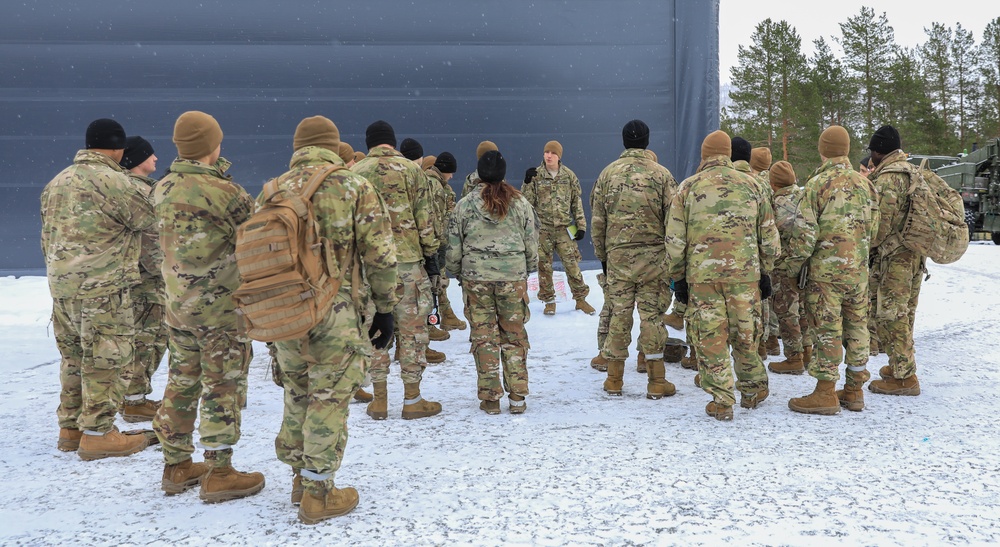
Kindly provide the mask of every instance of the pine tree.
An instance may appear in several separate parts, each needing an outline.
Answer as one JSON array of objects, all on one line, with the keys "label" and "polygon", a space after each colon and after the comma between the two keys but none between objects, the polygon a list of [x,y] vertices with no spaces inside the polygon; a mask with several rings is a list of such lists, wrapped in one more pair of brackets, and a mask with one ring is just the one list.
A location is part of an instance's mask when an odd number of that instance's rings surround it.
[{"label": "pine tree", "polygon": [[886,122],[893,125],[900,133],[904,149],[910,152],[924,154],[935,154],[945,150],[951,150],[957,143],[953,134],[948,131],[946,122],[933,107],[927,84],[919,69],[920,63],[915,52],[901,47],[889,68],[889,72],[896,85],[896,91],[888,96],[888,108]]},{"label": "pine tree", "polygon": [[844,50],[844,64],[858,81],[863,105],[861,111],[863,119],[862,133],[871,135],[875,128],[875,120],[884,118],[884,95],[893,91],[891,81],[888,77],[888,69],[897,50],[893,28],[889,25],[885,12],[876,18],[874,10],[869,7],[862,7],[861,12],[840,25],[842,36],[839,40]]},{"label": "pine tree", "polygon": [[978,53],[973,34],[958,23],[955,28],[951,45],[952,65],[954,69],[954,80],[955,108],[958,126],[959,146],[964,149],[968,149],[970,142],[969,133],[974,133],[972,117],[980,92],[980,80],[979,75],[975,69],[978,65]]},{"label": "pine tree", "polygon": [[952,117],[951,100],[954,77],[951,49],[953,38],[953,33],[950,27],[945,27],[942,23],[934,22],[931,27],[924,29],[928,37],[927,41],[918,47],[924,75],[930,84],[930,91],[935,100],[938,110],[945,121],[950,127]]},{"label": "pine tree", "polygon": [[1000,17],[997,17],[986,26],[980,46],[979,55],[979,68],[983,78],[983,94],[982,99],[980,131],[987,138],[1000,137]]}]

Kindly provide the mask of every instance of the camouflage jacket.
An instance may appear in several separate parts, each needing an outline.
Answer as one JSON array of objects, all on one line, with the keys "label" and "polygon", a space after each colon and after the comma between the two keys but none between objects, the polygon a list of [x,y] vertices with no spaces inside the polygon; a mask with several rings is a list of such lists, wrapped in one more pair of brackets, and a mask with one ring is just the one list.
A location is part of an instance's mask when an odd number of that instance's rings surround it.
[{"label": "camouflage jacket", "polygon": [[[321,238],[329,240],[340,269],[349,267],[350,263],[360,260],[366,280],[356,280],[369,289],[377,310],[382,313],[390,313],[399,299],[396,294],[397,276],[396,250],[389,213],[374,186],[361,176],[344,167],[328,176],[313,196],[314,211]],[[295,151],[289,163],[290,170],[277,178],[279,188],[286,188],[298,193],[316,172],[330,165],[345,165],[338,154],[321,147],[308,146]],[[333,307],[339,312],[353,305],[362,305],[352,300],[352,274],[348,271],[342,273],[343,281]],[[259,207],[263,199],[262,193],[257,199]],[[359,286],[357,290],[364,292],[367,288]],[[364,308],[357,311],[364,314]]]},{"label": "camouflage jacket", "polygon": [[794,277],[808,261],[808,278],[818,282],[856,284],[868,280],[868,259],[870,243],[879,227],[878,197],[873,184],[853,169],[847,156],[827,159],[806,181],[799,204],[798,213],[792,232],[785,262],[786,274]]},{"label": "camouflage jacket", "polygon": [[[143,231],[141,235],[141,245],[139,261],[139,267],[141,280],[140,284],[133,288],[133,298],[140,297],[160,303],[164,303],[163,290],[163,282],[161,270],[163,258],[159,243],[159,237],[156,222],[148,229]],[[128,174],[132,183],[150,200],[152,191],[157,181],[152,178],[128,172]],[[150,202],[150,212],[152,215],[152,206]]]},{"label": "camouflage jacket", "polygon": [[[902,233],[910,203],[908,192],[911,182],[909,176],[898,171],[904,169],[910,172],[915,171],[916,167],[906,161],[906,154],[899,150],[888,154],[868,177],[872,181],[878,193],[878,205],[880,216],[879,228],[872,241],[872,248],[879,247],[890,235]],[[890,167],[896,172],[884,172]],[[886,253],[891,253],[892,249],[882,249]]]},{"label": "camouflage jacket", "polygon": [[671,201],[677,190],[677,182],[666,168],[650,159],[643,149],[634,148],[626,150],[600,173],[590,196],[592,216],[592,239],[598,260],[607,262],[609,254],[617,250],[641,249],[657,255],[652,259],[660,270],[666,266],[662,254],[665,231]]},{"label": "camouflage jacket", "polygon": [[405,264],[421,262],[423,257],[435,254],[440,243],[435,236],[432,220],[432,195],[425,176],[417,165],[392,148],[378,146],[369,151],[368,156],[353,166],[351,170],[367,179],[378,191],[390,214],[395,241],[398,263]]},{"label": "camouflage jacket", "polygon": [[481,182],[477,169],[467,176],[463,185],[462,192],[462,199],[471,193]]},{"label": "camouflage jacket", "polygon": [[517,281],[526,279],[529,273],[536,271],[538,259],[538,237],[534,211],[523,195],[517,195],[510,204],[507,215],[501,220],[494,219],[487,211],[481,192],[474,192],[458,202],[448,226],[449,244],[447,251],[446,267],[449,274],[460,280],[487,281]]},{"label": "camouflage jacket", "polygon": [[79,150],[73,164],[62,171],[46,185],[41,195],[41,218],[42,222],[41,245],[45,260],[50,293],[54,299],[88,298],[115,293],[140,283],[139,262],[141,232],[150,229],[155,221],[148,198],[129,179],[124,169],[109,156],[89,150]]},{"label": "camouflage jacket", "polygon": [[772,202],[776,227],[779,233],[781,250],[779,257],[775,260],[774,271],[785,273],[784,263],[787,256],[791,235],[798,212],[799,201],[802,195],[802,188],[792,183],[791,185],[773,190]]},{"label": "camouflage jacket", "polygon": [[666,248],[669,278],[675,280],[684,278],[690,283],[747,283],[759,281],[761,271],[767,272],[772,270],[775,258],[780,254],[780,244],[771,205],[759,192],[759,181],[750,175],[735,170],[730,159],[724,156],[712,156],[703,161],[697,173],[682,182],[672,202],[666,237]]},{"label": "camouflage jacket", "polygon": [[[769,200],[773,192],[769,183],[769,174],[762,178],[760,174],[754,174],[754,173],[748,161],[743,160],[739,160],[733,163],[733,168],[740,172],[748,175],[753,179],[754,185],[760,194]],[[766,171],[761,173],[767,173]]]},{"label": "camouflage jacket", "polygon": [[178,329],[192,331],[216,328],[234,328],[238,325],[232,293],[239,287],[240,279],[234,255],[237,227],[249,217],[254,208],[253,198],[225,172],[231,164],[222,158],[213,165],[178,158],[173,161],[167,175],[162,178],[153,191],[152,197],[159,226],[160,240],[163,256],[162,272],[165,284],[167,324]]},{"label": "camouflage jacket", "polygon": [[444,181],[442,173],[435,167],[431,167],[424,172],[429,184],[433,199],[433,220],[435,235],[443,247],[446,243],[448,221],[451,213],[455,206],[455,194],[448,183]]},{"label": "camouflage jacket", "polygon": [[534,208],[542,227],[563,228],[574,224],[578,230],[586,230],[587,226],[583,207],[581,186],[578,178],[572,170],[560,163],[557,174],[553,176],[542,163],[538,166],[536,175],[527,183],[522,185],[521,190],[524,196]]}]

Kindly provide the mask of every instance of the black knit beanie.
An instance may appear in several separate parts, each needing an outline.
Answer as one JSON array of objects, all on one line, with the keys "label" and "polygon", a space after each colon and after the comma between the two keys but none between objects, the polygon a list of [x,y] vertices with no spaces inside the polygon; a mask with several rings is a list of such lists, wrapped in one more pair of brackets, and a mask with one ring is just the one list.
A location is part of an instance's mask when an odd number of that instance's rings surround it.
[{"label": "black knit beanie", "polygon": [[399,150],[404,157],[412,161],[424,156],[423,149],[420,143],[414,139],[410,138],[405,138],[400,144]]},{"label": "black knit beanie", "polygon": [[457,162],[455,157],[449,152],[442,152],[437,158],[434,165],[443,174],[454,173],[457,171]]},{"label": "black knit beanie", "polygon": [[872,137],[868,148],[872,151],[883,154],[887,154],[901,148],[901,140],[898,132],[892,125],[884,125],[875,132]]},{"label": "black knit beanie", "polygon": [[366,146],[370,149],[382,144],[388,144],[395,149],[397,143],[394,131],[391,125],[384,121],[379,120],[369,125],[366,131]]},{"label": "black knit beanie", "polygon": [[622,131],[623,144],[626,149],[634,148],[645,149],[648,147],[649,139],[649,128],[642,120],[634,119],[627,123],[624,127]]},{"label": "black knit beanie", "polygon": [[746,139],[737,136],[731,139],[731,160],[735,162],[741,160],[749,162],[752,154],[752,145]]},{"label": "black knit beanie", "polygon": [[85,147],[89,149],[116,150],[124,149],[126,146],[126,135],[124,129],[117,121],[111,119],[103,118],[92,121],[86,130]]},{"label": "black knit beanie", "polygon": [[498,183],[504,180],[506,172],[506,163],[504,158],[499,151],[492,150],[486,152],[479,160],[477,166],[477,173],[482,181],[488,183]]},{"label": "black knit beanie", "polygon": [[128,170],[140,165],[147,160],[150,156],[154,155],[154,151],[150,143],[141,136],[129,136],[126,140],[123,157],[119,164]]}]

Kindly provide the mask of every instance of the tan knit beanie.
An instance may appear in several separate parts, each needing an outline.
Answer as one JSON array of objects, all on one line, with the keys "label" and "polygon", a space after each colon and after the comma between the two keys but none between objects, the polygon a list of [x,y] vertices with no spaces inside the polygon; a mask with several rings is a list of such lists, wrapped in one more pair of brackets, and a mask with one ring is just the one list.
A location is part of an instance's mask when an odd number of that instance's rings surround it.
[{"label": "tan knit beanie", "polygon": [[298,125],[295,132],[293,142],[293,149],[298,150],[304,147],[311,146],[317,146],[334,152],[339,154],[340,137],[339,130],[333,122],[324,116],[313,116],[302,120]]},{"label": "tan knit beanie", "polygon": [[355,162],[359,162],[367,157],[365,153],[361,151],[355,151],[354,154],[354,158]]},{"label": "tan knit beanie", "polygon": [[759,172],[768,170],[771,165],[772,157],[770,149],[766,147],[758,147],[752,149],[750,162],[751,168],[755,171]]},{"label": "tan knit beanie", "polygon": [[217,121],[212,116],[200,111],[189,111],[184,113],[176,120],[173,135],[173,141],[177,147],[179,157],[183,159],[196,160],[212,154],[221,143],[223,139],[223,133]]},{"label": "tan knit beanie", "polygon": [[558,156],[561,159],[563,156],[563,146],[557,141],[553,140],[547,142],[544,147],[543,152],[551,152]]},{"label": "tan knit beanie", "polygon": [[491,141],[483,141],[478,145],[476,153],[477,155],[477,160],[483,156],[487,151],[494,150],[498,150],[497,145]]},{"label": "tan knit beanie", "polygon": [[346,163],[347,163],[355,159],[355,152],[352,146],[345,142],[340,142],[338,150],[338,156]]},{"label": "tan knit beanie", "polygon": [[850,137],[847,131],[844,127],[837,125],[832,125],[822,132],[819,141],[818,151],[824,158],[834,158],[848,155],[850,150]]},{"label": "tan knit beanie", "polygon": [[436,161],[437,157],[433,155],[428,156],[424,156],[421,165],[421,170],[426,170],[432,167]]},{"label": "tan knit beanie", "polygon": [[789,186],[795,183],[796,177],[792,165],[786,161],[778,161],[770,169],[770,175],[769,179],[772,186],[776,188],[781,188]]},{"label": "tan knit beanie", "polygon": [[732,153],[732,147],[731,140],[728,134],[720,130],[711,133],[704,139],[701,150],[701,159],[703,160],[709,157],[722,155],[723,156],[730,157]]}]

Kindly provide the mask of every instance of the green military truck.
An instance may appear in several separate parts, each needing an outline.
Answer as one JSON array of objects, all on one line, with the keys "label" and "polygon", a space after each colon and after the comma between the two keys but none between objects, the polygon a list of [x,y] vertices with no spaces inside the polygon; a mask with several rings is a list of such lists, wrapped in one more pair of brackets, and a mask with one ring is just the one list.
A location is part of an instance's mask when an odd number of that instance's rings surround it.
[{"label": "green military truck", "polygon": [[988,233],[995,244],[1000,245],[1000,138],[987,141],[985,145],[969,154],[956,157],[911,155],[909,161],[917,165],[927,161],[927,167],[933,170],[962,195],[970,234],[970,240],[974,239],[975,234],[983,232]]}]

